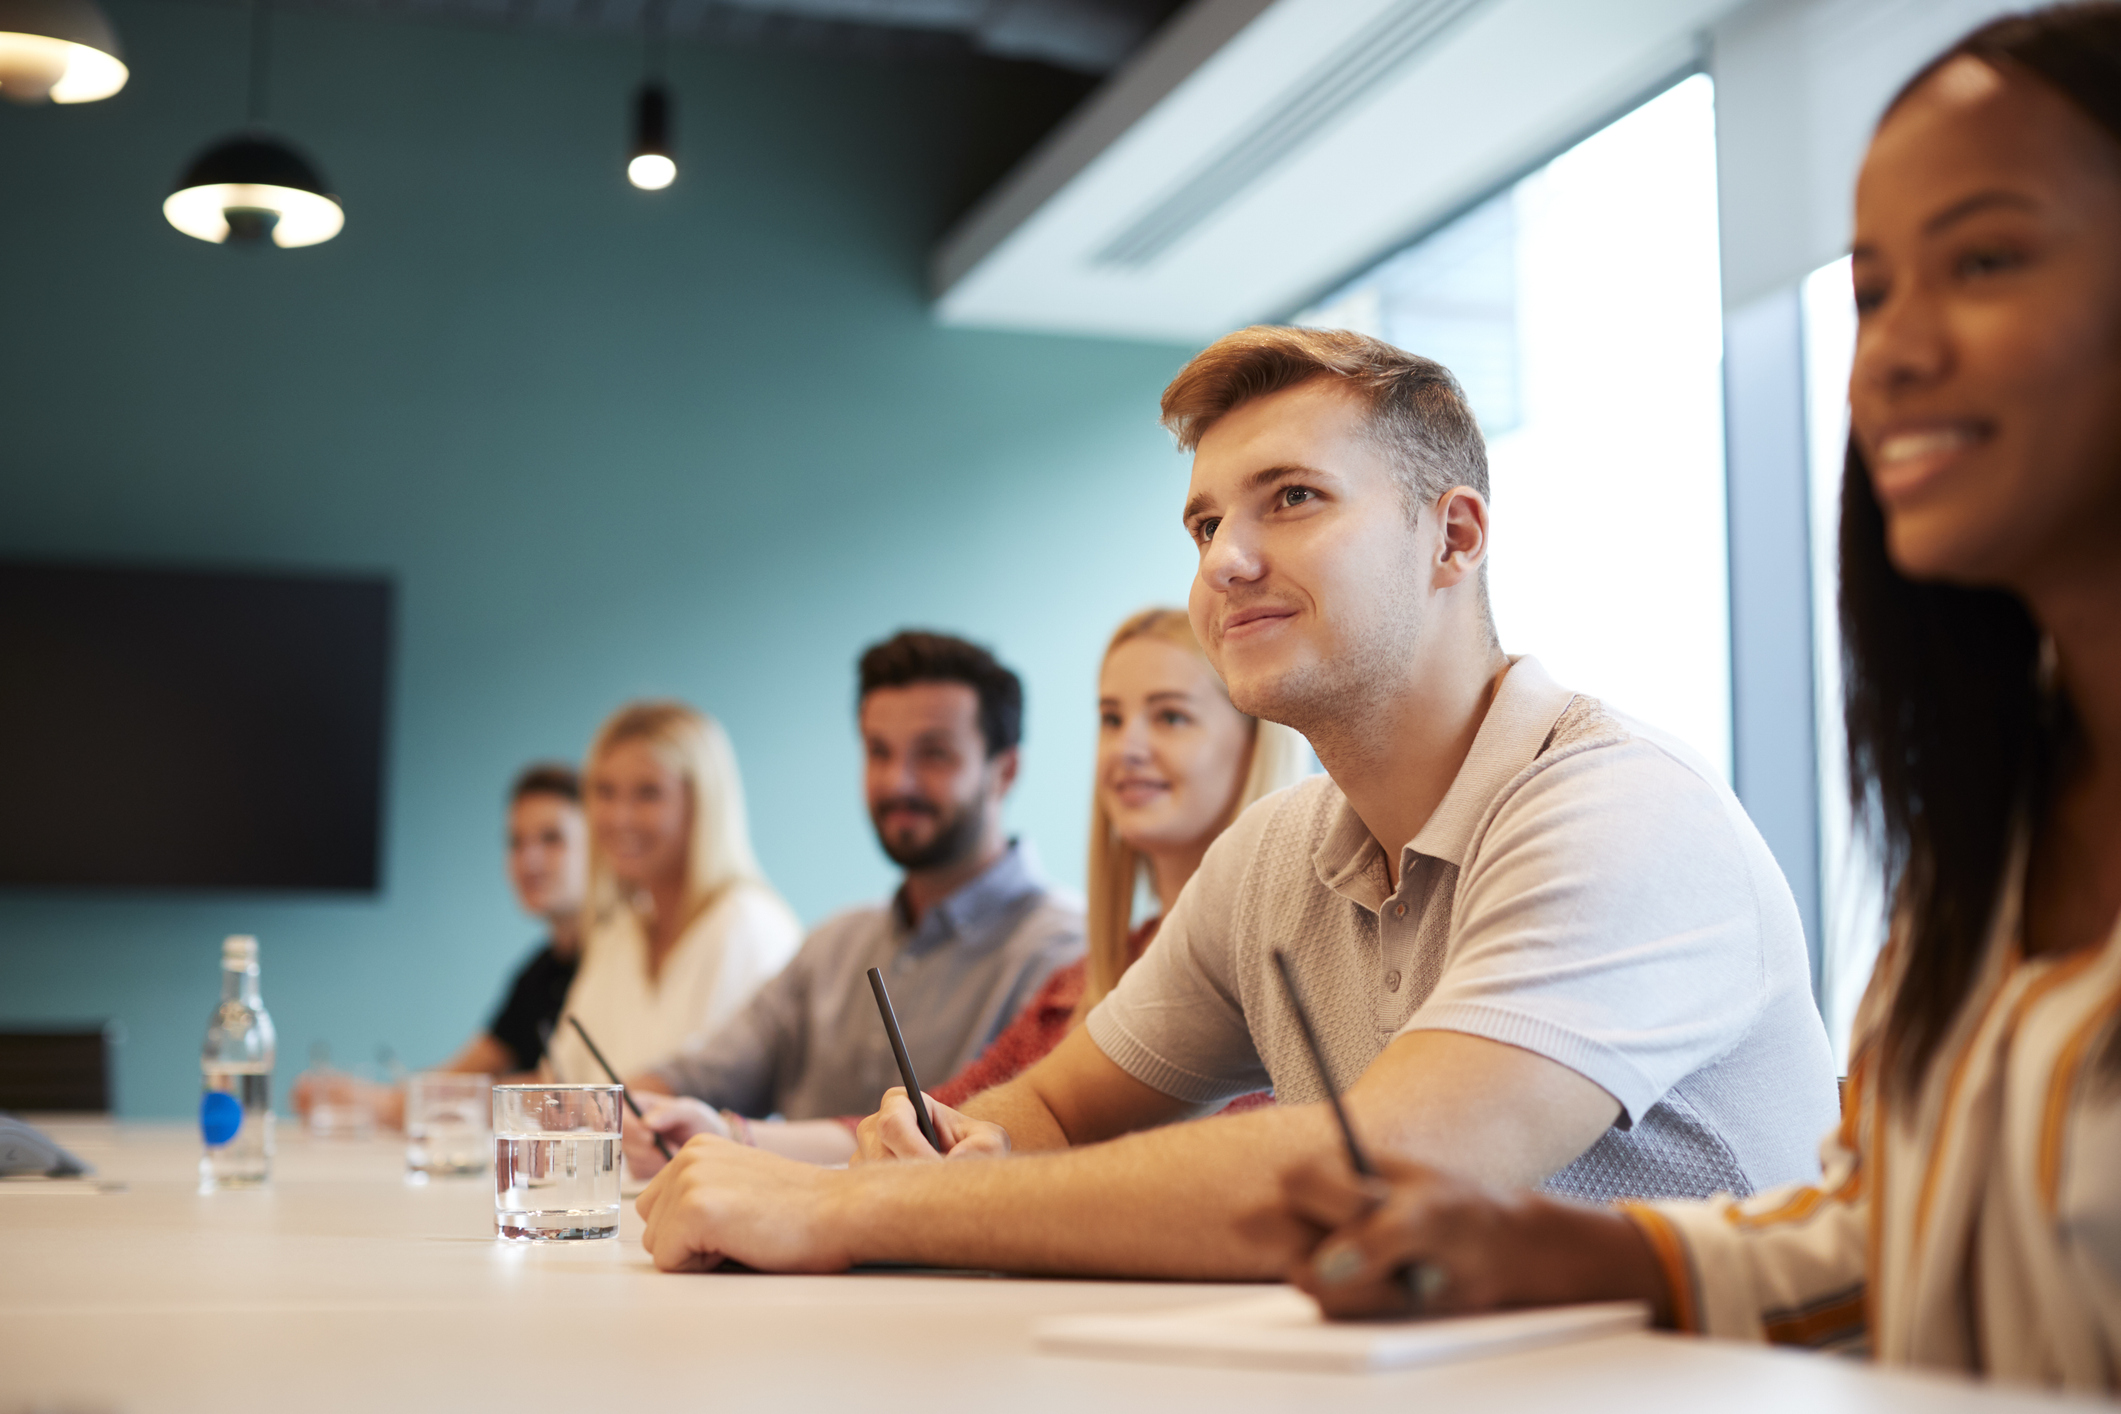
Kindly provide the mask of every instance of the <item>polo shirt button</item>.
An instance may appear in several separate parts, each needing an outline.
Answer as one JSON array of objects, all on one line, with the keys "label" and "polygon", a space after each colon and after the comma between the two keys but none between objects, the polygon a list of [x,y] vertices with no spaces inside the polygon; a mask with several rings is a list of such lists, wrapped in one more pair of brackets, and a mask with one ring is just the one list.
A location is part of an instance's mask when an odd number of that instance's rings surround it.
[{"label": "polo shirt button", "polygon": [[1394,911],[1395,917],[1403,918],[1407,912],[1407,904],[1402,902],[1396,905]]},{"label": "polo shirt button", "polygon": [[1392,970],[1386,974],[1386,984],[1389,991],[1396,992],[1400,987],[1402,976],[1398,970]]}]

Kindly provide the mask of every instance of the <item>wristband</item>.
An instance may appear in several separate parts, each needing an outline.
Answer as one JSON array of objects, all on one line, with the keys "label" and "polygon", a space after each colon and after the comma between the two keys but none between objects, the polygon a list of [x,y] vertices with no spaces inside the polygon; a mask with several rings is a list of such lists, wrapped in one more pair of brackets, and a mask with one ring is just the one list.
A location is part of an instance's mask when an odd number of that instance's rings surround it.
[{"label": "wristband", "polygon": [[732,1110],[724,1109],[720,1113],[732,1132],[732,1137],[745,1146],[756,1147],[756,1142],[752,1132],[751,1123],[748,1118]]}]

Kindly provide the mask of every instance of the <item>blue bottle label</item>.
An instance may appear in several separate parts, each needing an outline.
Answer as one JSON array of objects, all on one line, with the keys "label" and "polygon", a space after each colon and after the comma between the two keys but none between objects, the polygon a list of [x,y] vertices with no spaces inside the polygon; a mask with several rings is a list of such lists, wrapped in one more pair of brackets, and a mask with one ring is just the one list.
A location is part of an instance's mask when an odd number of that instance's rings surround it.
[{"label": "blue bottle label", "polygon": [[230,1141],[240,1129],[243,1121],[243,1106],[236,1096],[224,1091],[208,1091],[203,1094],[200,1111],[200,1122],[205,1144],[210,1147],[217,1147]]}]

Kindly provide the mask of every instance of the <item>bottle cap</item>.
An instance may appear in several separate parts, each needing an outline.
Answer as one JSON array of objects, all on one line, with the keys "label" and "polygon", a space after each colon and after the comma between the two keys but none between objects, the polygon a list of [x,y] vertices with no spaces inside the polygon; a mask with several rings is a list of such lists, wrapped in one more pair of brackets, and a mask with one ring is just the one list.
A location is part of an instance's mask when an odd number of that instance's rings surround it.
[{"label": "bottle cap", "polygon": [[245,966],[256,965],[258,945],[255,937],[246,935],[231,935],[223,941],[223,966]]}]

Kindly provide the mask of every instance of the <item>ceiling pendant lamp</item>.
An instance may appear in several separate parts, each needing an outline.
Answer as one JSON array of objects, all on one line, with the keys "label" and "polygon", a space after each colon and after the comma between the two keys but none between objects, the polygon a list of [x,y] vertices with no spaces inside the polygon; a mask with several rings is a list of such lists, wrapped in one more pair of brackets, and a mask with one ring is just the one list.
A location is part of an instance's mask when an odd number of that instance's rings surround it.
[{"label": "ceiling pendant lamp", "polygon": [[642,84],[635,94],[633,139],[627,169],[628,181],[641,190],[661,190],[671,185],[677,174],[671,138],[673,103],[660,77],[662,54],[662,6],[651,0],[644,18],[648,34]]},{"label": "ceiling pendant lamp", "polygon": [[110,97],[122,88],[130,76],[109,23],[93,0],[0,0],[0,99],[24,105],[46,102],[69,104],[91,102]]},{"label": "ceiling pendant lamp", "polygon": [[259,247],[269,243],[284,249],[317,244],[337,236],[344,223],[343,209],[312,161],[265,130],[265,99],[268,50],[267,12],[261,0],[253,0],[250,87],[250,123],[246,131],[211,145],[188,165],[162,206],[166,219],[180,232],[210,242]]},{"label": "ceiling pendant lamp", "polygon": [[650,82],[642,85],[635,96],[635,124],[634,141],[627,171],[630,182],[642,190],[660,190],[672,184],[677,172],[671,150],[670,131],[671,104],[668,92],[661,84]]}]

